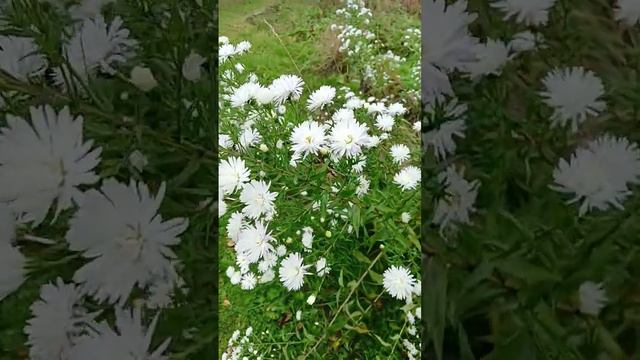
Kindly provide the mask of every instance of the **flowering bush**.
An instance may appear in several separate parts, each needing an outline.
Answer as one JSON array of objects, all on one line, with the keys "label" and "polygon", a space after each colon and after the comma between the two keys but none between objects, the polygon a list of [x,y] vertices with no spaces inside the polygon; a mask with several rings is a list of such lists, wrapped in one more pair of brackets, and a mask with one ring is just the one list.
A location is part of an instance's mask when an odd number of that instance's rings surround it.
[{"label": "flowering bush", "polygon": [[0,46],[0,112],[0,311],[2,319],[0,357],[10,359],[125,359],[208,358],[212,350],[211,339],[216,328],[213,307],[212,281],[200,277],[216,258],[207,248],[214,216],[214,155],[211,140],[215,133],[210,117],[213,74],[206,69],[212,56],[214,4],[204,1],[186,3],[126,1],[45,1],[15,0],[2,3]]},{"label": "flowering bush", "polygon": [[425,271],[425,292],[422,306],[426,323],[425,353],[437,358],[550,358],[577,359],[637,357],[637,349],[632,338],[638,325],[628,320],[637,314],[637,286],[629,281],[638,275],[635,247],[639,201],[637,186],[640,182],[640,135],[637,124],[637,73],[638,1],[616,1],[615,8],[605,1],[490,1],[459,1],[428,0],[423,3],[423,97],[425,101],[423,142],[426,152],[423,160],[425,224],[423,235],[428,260]]},{"label": "flowering bush", "polygon": [[[263,358],[341,358],[358,354],[362,359],[379,354],[396,358],[420,358],[420,312],[419,297],[421,292],[418,229],[419,225],[420,145],[419,128],[405,100],[408,90],[380,98],[350,87],[348,81],[309,88],[303,74],[262,75],[243,65],[243,58],[252,48],[247,41],[234,42],[223,35],[219,41],[220,82],[219,165],[219,204],[221,247],[226,247],[221,260],[221,280],[224,296],[220,318],[235,316],[237,326],[228,338],[221,338],[222,359]],[[361,2],[349,1],[336,13],[352,15],[343,29],[352,29],[352,35],[341,35],[344,52],[356,43],[355,37],[364,36],[353,28],[372,16]],[[384,48],[384,44],[359,50],[370,56]],[[352,62],[357,73],[366,57]]]}]

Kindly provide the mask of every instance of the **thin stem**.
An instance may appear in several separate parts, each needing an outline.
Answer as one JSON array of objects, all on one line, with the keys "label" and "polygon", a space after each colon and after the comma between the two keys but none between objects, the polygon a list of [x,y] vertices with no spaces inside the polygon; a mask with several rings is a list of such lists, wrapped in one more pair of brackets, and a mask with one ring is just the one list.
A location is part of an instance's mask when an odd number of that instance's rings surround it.
[{"label": "thin stem", "polygon": [[394,351],[402,336],[402,334],[408,322],[408,319],[405,319],[404,323],[401,329],[398,337],[394,343],[393,345],[389,356],[388,359],[391,359],[394,354]]},{"label": "thin stem", "polygon": [[270,29],[275,36],[283,47],[291,61],[297,70],[298,74],[302,76],[302,73],[300,69],[295,62],[295,61],[292,56],[287,47],[282,40],[271,24],[265,19],[263,20]]},{"label": "thin stem", "polygon": [[[365,272],[361,276],[351,290],[346,298],[335,313],[335,314],[325,329],[330,328],[342,311],[361,283],[369,272],[381,257],[385,251],[383,247],[380,252],[372,262]],[[324,334],[319,338],[310,351],[305,354],[302,358],[303,360],[307,358],[310,354],[314,352],[321,342],[323,341],[327,334],[327,331],[325,330]]]}]

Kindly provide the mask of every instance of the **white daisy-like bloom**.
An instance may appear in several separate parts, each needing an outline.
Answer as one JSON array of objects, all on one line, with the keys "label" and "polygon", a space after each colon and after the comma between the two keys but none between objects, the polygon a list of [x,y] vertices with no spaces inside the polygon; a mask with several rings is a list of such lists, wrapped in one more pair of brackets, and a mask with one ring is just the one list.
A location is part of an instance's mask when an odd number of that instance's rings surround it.
[{"label": "white daisy-like bloom", "polygon": [[608,135],[604,135],[589,143],[584,147],[578,148],[571,156],[569,160],[561,159],[553,174],[555,184],[550,187],[559,192],[574,194],[574,198],[568,203],[581,202],[578,214],[583,215],[593,209],[607,210],[612,206],[619,209],[623,209],[622,203],[631,193],[628,185],[640,184],[640,150],[636,143],[631,143],[625,138],[618,138]]},{"label": "white daisy-like bloom", "polygon": [[233,146],[233,142],[231,138],[228,134],[219,134],[218,139],[218,146],[224,149],[228,149],[232,147]]},{"label": "white daisy-like bloom", "polygon": [[235,285],[240,284],[243,275],[241,271],[235,271],[229,275],[229,280],[232,285]]},{"label": "white daisy-like bloom", "polygon": [[393,116],[386,114],[380,114],[376,119],[375,126],[379,129],[383,131],[388,132],[392,131],[393,127],[395,124],[395,120]]},{"label": "white daisy-like bloom", "polygon": [[456,120],[447,121],[441,124],[438,128],[425,133],[423,142],[427,149],[432,146],[437,159],[442,160],[446,158],[449,154],[453,154],[456,149],[456,144],[454,138],[454,136],[461,138],[465,137],[464,131],[466,130],[466,125],[464,119],[458,119]]},{"label": "white daisy-like bloom", "polygon": [[327,275],[331,270],[331,269],[327,264],[327,260],[323,257],[319,259],[318,259],[316,263],[315,264],[316,274],[321,277]]},{"label": "white daisy-like bloom", "polygon": [[0,202],[9,205],[21,221],[33,221],[35,226],[44,220],[50,207],[56,202],[56,215],[68,208],[82,195],[77,186],[96,183],[100,179],[93,170],[100,161],[101,147],[92,149],[93,141],[83,141],[83,118],[79,116],[75,118],[69,113],[69,107],[64,107],[58,114],[51,106],[30,107],[31,126],[24,118],[7,115],[7,127],[0,129]]},{"label": "white daisy-like bloom", "polygon": [[25,259],[19,250],[12,245],[15,235],[15,219],[11,210],[6,206],[0,204],[0,301],[13,292],[25,281],[26,272],[24,267],[25,263]]},{"label": "white daisy-like bloom", "polygon": [[485,43],[476,44],[475,48],[476,54],[476,61],[467,64],[466,69],[472,79],[476,79],[484,75],[500,75],[502,68],[507,62],[509,59],[509,47],[502,41],[492,39],[488,39]]},{"label": "white daisy-like bloom", "polygon": [[406,300],[411,298],[416,281],[414,277],[407,268],[393,265],[383,273],[383,288],[393,297],[400,300]]},{"label": "white daisy-like bloom", "polygon": [[306,302],[310,305],[313,305],[315,303],[316,299],[316,295],[314,294],[313,294],[308,297]]},{"label": "white daisy-like bloom", "polygon": [[245,258],[248,263],[253,263],[257,262],[268,254],[273,252],[274,248],[272,244],[275,240],[271,233],[267,230],[267,226],[261,221],[257,221],[254,225],[248,225],[243,229],[241,231],[235,246],[236,253]]},{"label": "white daisy-like bloom", "polygon": [[620,21],[629,26],[633,26],[637,24],[640,19],[640,1],[636,0],[617,0],[617,5],[614,11],[615,20]]},{"label": "white daisy-like bloom", "polygon": [[125,303],[134,287],[143,288],[159,276],[173,271],[173,261],[177,257],[170,247],[180,243],[179,235],[188,228],[188,219],[176,218],[164,222],[158,211],[165,194],[166,184],[162,183],[157,193],[154,197],[145,183],[131,181],[128,186],[113,179],[105,179],[100,191],[92,189],[85,192],[77,210],[70,222],[70,227],[66,235],[70,250],[81,252],[83,257],[92,260],[75,272],[73,279],[77,284],[82,284],[83,290],[99,301],[116,302]]},{"label": "white daisy-like bloom", "polygon": [[418,121],[414,122],[412,127],[414,131],[419,132],[417,133],[421,132],[422,128],[422,124],[421,121]]},{"label": "white daisy-like bloom", "polygon": [[276,247],[276,255],[279,257],[281,257],[285,255],[287,251],[286,246],[281,244]]},{"label": "white daisy-like bloom", "polygon": [[245,127],[242,131],[239,138],[238,146],[239,150],[247,151],[251,147],[256,145],[263,139],[259,132],[255,129],[250,127]]},{"label": "white daisy-like bloom", "polygon": [[542,34],[538,33],[535,34],[528,30],[515,34],[508,44],[509,49],[514,52],[520,53],[529,51],[534,50],[537,46],[544,47],[544,38]]},{"label": "white daisy-like bloom", "polygon": [[242,54],[248,52],[251,48],[252,46],[250,42],[245,40],[246,41],[242,41],[236,45],[236,53],[238,54]]},{"label": "white daisy-like bloom", "polygon": [[254,90],[254,92],[253,96],[257,103],[261,105],[266,105],[272,103],[274,100],[274,95],[268,87],[260,86]]},{"label": "white daisy-like bloom", "polygon": [[254,289],[257,283],[257,280],[256,275],[250,272],[243,275],[241,281],[240,280],[241,289],[246,290],[250,290]]},{"label": "white daisy-like bloom", "polygon": [[602,82],[592,71],[586,70],[582,67],[571,67],[562,69],[556,68],[549,72],[542,81],[546,90],[540,93],[545,103],[554,109],[554,113],[552,117],[552,126],[565,126],[570,122],[572,131],[577,131],[579,125],[586,120],[588,116],[596,116],[606,109],[606,103],[600,99],[604,94],[604,87]]},{"label": "white daisy-like bloom", "polygon": [[314,121],[309,120],[302,123],[295,127],[291,133],[290,140],[292,143],[292,149],[295,157],[299,157],[300,155],[304,158],[310,154],[316,155],[325,144],[326,140],[325,128],[320,124]]},{"label": "white daisy-like bloom", "polygon": [[366,157],[363,158],[354,164],[352,166],[352,171],[357,174],[361,174],[364,170],[364,168],[366,165]]},{"label": "white daisy-like bloom", "polygon": [[271,269],[269,269],[263,273],[262,274],[259,279],[259,283],[262,283],[260,284],[271,282],[275,277],[275,272]]},{"label": "white daisy-like bloom", "polygon": [[411,214],[407,212],[403,212],[401,215],[401,221],[404,223],[408,223],[411,219]]},{"label": "white daisy-like bloom", "polygon": [[370,182],[365,176],[361,175],[358,178],[358,185],[356,188],[355,192],[358,198],[361,198],[368,193],[370,186]]},{"label": "white daisy-like bloom", "polygon": [[312,93],[307,101],[307,106],[308,110],[313,111],[319,109],[321,109],[332,102],[336,94],[336,88],[329,86],[321,86],[320,88]]},{"label": "white daisy-like bloom", "polygon": [[421,177],[421,173],[420,169],[414,166],[407,166],[399,172],[394,176],[394,183],[398,185],[403,190],[412,190],[416,188],[420,182]]},{"label": "white daisy-like bloom", "polygon": [[380,136],[372,135],[373,136],[369,136],[369,138],[366,144],[365,145],[366,148],[373,148],[379,145],[381,141],[382,140]]},{"label": "white daisy-like bloom", "polygon": [[303,245],[306,250],[310,250],[312,247],[314,237],[313,236],[313,229],[310,227],[304,227],[303,230],[302,236],[302,240],[301,240]]},{"label": "white daisy-like bloom", "polygon": [[374,102],[370,103],[366,103],[365,106],[366,109],[368,114],[385,114],[387,113],[387,109],[384,103],[382,102]]},{"label": "white daisy-like bloom", "polygon": [[410,150],[406,145],[402,144],[394,144],[390,149],[390,153],[392,157],[394,163],[398,164],[402,163],[410,158]]},{"label": "white daisy-like bloom", "polygon": [[229,58],[236,54],[236,49],[234,45],[227,43],[219,47],[218,51],[219,51],[218,55],[219,61],[220,64],[224,64]]},{"label": "white daisy-like bloom", "polygon": [[232,276],[236,271],[236,269],[232,266],[228,266],[225,272],[225,275],[229,278],[233,277]]},{"label": "white daisy-like bloom", "polygon": [[218,200],[217,204],[218,208],[218,216],[219,218],[225,215],[227,210],[227,205],[224,199],[224,195],[222,191],[219,188],[218,195]]},{"label": "white daisy-like bloom", "polygon": [[260,87],[260,85],[254,82],[248,82],[243,84],[234,90],[229,99],[232,107],[237,108],[242,107],[250,102],[254,97]]},{"label": "white daisy-like bloom", "polygon": [[32,38],[12,36],[3,36],[0,36],[0,69],[4,71],[16,79],[22,81],[27,81],[33,76],[41,74],[45,71],[47,65],[46,58],[40,54],[38,46]]},{"label": "white daisy-like bloom", "polygon": [[355,115],[353,109],[347,108],[342,108],[338,110],[332,115],[332,119],[333,123],[337,123],[342,122],[348,120],[355,120]]},{"label": "white daisy-like bloom", "polygon": [[359,123],[357,120],[353,119],[344,118],[334,124],[329,136],[330,147],[334,156],[352,158],[360,154],[363,146],[365,146],[369,140],[368,129],[367,125]]},{"label": "white daisy-like bloom", "polygon": [[57,278],[56,282],[43,285],[40,289],[40,298],[33,303],[30,307],[32,318],[28,320],[24,330],[28,337],[29,352],[30,358],[35,360],[56,359],[67,359],[77,337],[81,335],[87,324],[92,322],[97,314],[88,314],[81,304],[83,295],[75,284],[65,284],[61,278]]},{"label": "white daisy-like bloom", "polygon": [[392,116],[399,116],[405,114],[407,110],[406,109],[402,103],[393,103],[388,106],[387,110],[387,114],[391,115]]},{"label": "white daisy-like bloom", "polygon": [[167,273],[157,277],[150,285],[148,291],[148,296],[144,302],[145,306],[150,309],[160,309],[172,306],[174,293],[175,295],[177,291],[186,291],[184,279],[177,273],[176,268],[182,267],[180,263],[174,260],[174,266],[168,269]]},{"label": "white daisy-like bloom", "polygon": [[184,78],[190,81],[195,82],[200,80],[202,71],[202,65],[208,60],[199,54],[192,51],[185,59],[182,66],[181,71]]},{"label": "white daisy-like bloom", "polygon": [[146,359],[153,360],[168,360],[169,356],[163,354],[169,346],[170,338],[163,341],[156,349],[151,352],[150,348],[153,335],[160,313],[156,314],[147,328],[142,322],[142,312],[139,306],[132,310],[119,308],[115,308],[116,319],[115,324],[117,331],[113,329],[104,321],[95,325],[90,333],[79,338],[70,352],[68,360],[82,360],[86,359],[105,360],[119,359],[126,360]]},{"label": "white daisy-like bloom", "polygon": [[228,195],[239,189],[243,188],[245,183],[249,181],[250,177],[250,171],[246,166],[244,160],[238,157],[231,157],[220,162],[218,172],[218,185],[221,191]]},{"label": "white daisy-like bloom", "polygon": [[448,6],[444,0],[425,0],[423,4],[422,14],[424,26],[422,30],[423,76],[423,86],[422,91],[423,97],[429,101],[453,92],[447,73],[457,70],[462,70],[466,64],[475,60],[475,54],[474,49],[477,39],[469,34],[468,25],[476,19],[477,15],[467,13],[467,0],[459,0]]},{"label": "white daisy-like bloom", "polygon": [[229,38],[226,36],[219,36],[219,44],[228,44],[229,42]]},{"label": "white daisy-like bloom", "polygon": [[282,105],[287,99],[298,100],[302,93],[304,82],[301,78],[295,75],[283,75],[276,79],[275,79],[269,87],[270,90],[273,94],[273,100],[277,106]]},{"label": "white daisy-like bloom", "polygon": [[243,228],[244,224],[244,215],[240,212],[234,212],[230,217],[227,224],[226,229],[227,233],[227,237],[235,243],[238,239],[240,233]]},{"label": "white daisy-like bloom", "polygon": [[453,166],[451,166],[438,175],[438,180],[445,185],[445,196],[437,202],[433,220],[433,223],[438,224],[443,231],[448,225],[453,229],[457,229],[457,224],[471,224],[470,216],[475,211],[474,205],[477,195],[479,186],[479,182],[476,180],[469,182],[464,178],[464,168],[459,171]]},{"label": "white daisy-like bloom", "polygon": [[277,192],[269,192],[270,183],[267,183],[261,180],[253,180],[245,185],[240,195],[240,200],[245,206],[242,211],[243,211],[244,215],[250,218],[255,219],[263,215],[268,215],[274,211],[274,201],[277,196]]},{"label": "white daisy-like bloom", "polygon": [[[84,19],[81,26],[68,43],[64,45],[63,51],[75,73],[84,81],[98,70],[110,74],[115,74],[114,64],[123,63],[133,56],[137,41],[129,39],[129,30],[122,27],[123,23],[120,17],[115,17],[109,25],[101,14],[93,18]],[[67,72],[68,79],[74,77],[66,68],[62,70],[58,69],[56,76],[58,84],[64,84],[64,76],[61,71]]]},{"label": "white daisy-like bloom", "polygon": [[310,274],[307,270],[310,265],[303,265],[303,259],[299,253],[292,253],[282,260],[279,270],[279,279],[289,291],[298,290],[301,288],[304,283],[304,276]]},{"label": "white daisy-like bloom", "polygon": [[515,17],[517,22],[527,25],[539,26],[540,25],[546,25],[550,8],[552,8],[556,0],[537,0],[533,1],[529,0],[499,0],[491,4],[492,7],[499,9],[505,14],[503,19],[507,20],[512,17]]},{"label": "white daisy-like bloom", "polygon": [[602,308],[604,308],[608,300],[606,293],[601,283],[595,283],[591,281],[585,281],[579,288],[579,308],[582,313],[594,316],[598,315]]}]

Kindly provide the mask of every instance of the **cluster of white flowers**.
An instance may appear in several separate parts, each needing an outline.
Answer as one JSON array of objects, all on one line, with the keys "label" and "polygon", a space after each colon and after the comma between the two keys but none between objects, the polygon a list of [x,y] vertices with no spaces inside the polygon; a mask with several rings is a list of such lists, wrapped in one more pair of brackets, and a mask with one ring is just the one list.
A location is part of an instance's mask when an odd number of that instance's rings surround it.
[{"label": "cluster of white flowers", "polygon": [[240,330],[234,331],[228,341],[226,350],[222,353],[221,360],[241,360],[248,359],[263,360],[263,354],[260,354],[258,349],[253,345],[252,340],[254,336],[253,327],[248,327],[242,334]]}]

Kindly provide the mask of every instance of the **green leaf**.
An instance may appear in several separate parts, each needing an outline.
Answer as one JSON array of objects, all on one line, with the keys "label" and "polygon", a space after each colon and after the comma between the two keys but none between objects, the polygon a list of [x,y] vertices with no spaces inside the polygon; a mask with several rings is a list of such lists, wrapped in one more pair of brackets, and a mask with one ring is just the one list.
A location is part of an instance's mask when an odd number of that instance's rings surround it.
[{"label": "green leaf", "polygon": [[383,280],[383,279],[382,275],[372,270],[369,270],[369,274],[372,280],[378,284],[382,284]]},{"label": "green leaf", "polygon": [[445,316],[447,304],[447,268],[437,259],[433,258],[429,260],[426,269],[426,292],[424,296],[425,309],[423,309],[426,315],[429,340],[433,343],[435,350],[437,359],[442,360],[445,322]]},{"label": "green leaf", "polygon": [[352,254],[357,260],[366,264],[372,263],[371,262],[371,260],[359,251],[358,250],[354,250],[352,253]]},{"label": "green leaf", "polygon": [[524,280],[531,284],[532,283],[548,281],[552,281],[554,282],[562,280],[561,276],[542,267],[531,263],[522,258],[508,259],[500,262],[496,266],[501,270],[513,276]]}]

